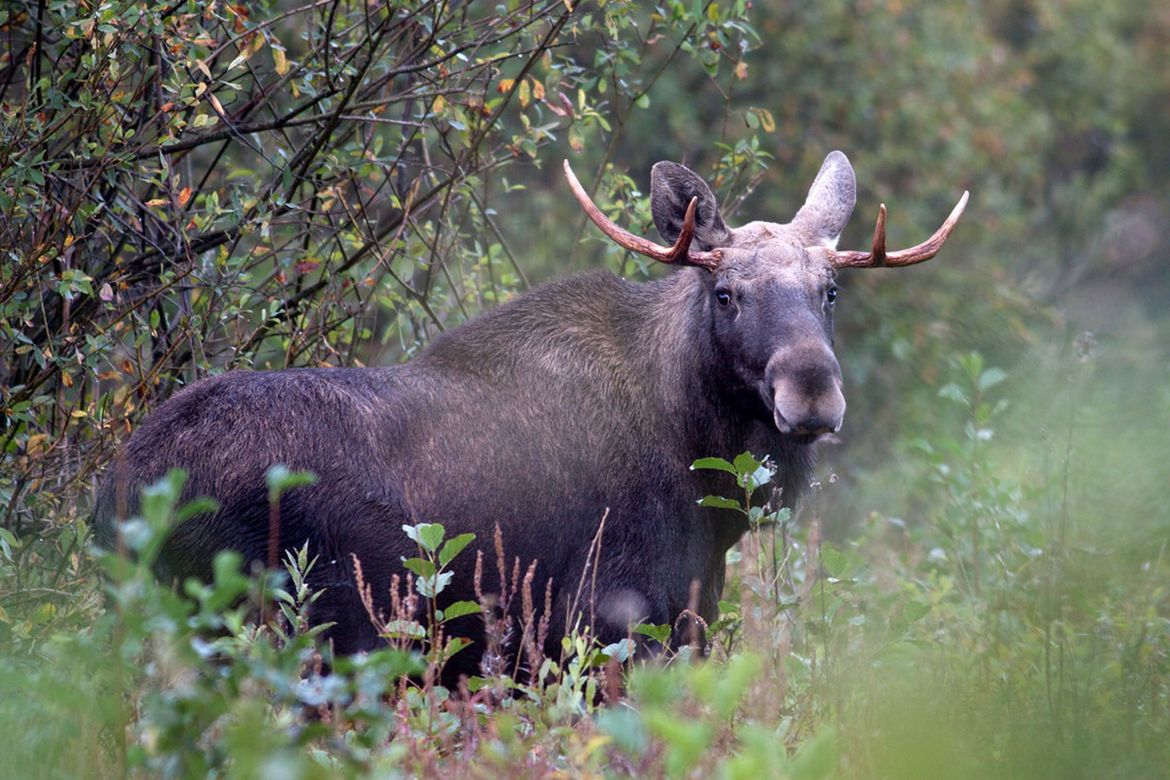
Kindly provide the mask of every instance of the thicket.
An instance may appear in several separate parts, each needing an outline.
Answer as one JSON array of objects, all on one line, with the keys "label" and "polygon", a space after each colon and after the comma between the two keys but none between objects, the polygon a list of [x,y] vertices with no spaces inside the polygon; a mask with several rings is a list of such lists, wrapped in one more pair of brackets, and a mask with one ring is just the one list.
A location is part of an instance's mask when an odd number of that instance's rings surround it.
[{"label": "thicket", "polygon": [[[1170,514],[1165,507],[1170,386],[1168,282],[1170,19],[1135,1],[995,0],[979,4],[831,1],[810,4],[509,2],[52,2],[40,0],[0,6],[0,721],[10,743],[0,769],[15,776],[328,776],[481,774],[781,777],[1165,777],[1170,769]],[[828,149],[845,149],[859,172],[859,207],[841,245],[864,247],[880,200],[889,204],[891,243],[910,243],[930,232],[963,188],[974,194],[967,216],[941,257],[921,269],[844,275],[837,338],[851,408],[842,446],[827,451],[810,499],[796,516],[756,514],[756,528],[732,554],[722,620],[710,628],[711,660],[674,647],[665,664],[636,667],[626,645],[599,648],[576,636],[537,680],[494,671],[463,691],[424,682],[442,653],[425,642],[441,618],[395,628],[423,641],[322,669],[303,621],[312,551],[291,555],[283,582],[244,578],[226,557],[215,582],[172,591],[153,582],[146,565],[169,525],[182,516],[173,481],[158,485],[127,535],[138,563],[93,552],[87,520],[94,487],[120,439],[159,402],[198,377],[232,368],[385,363],[408,358],[432,336],[546,278],[600,263],[631,278],[663,272],[594,238],[558,176],[559,159],[569,156],[600,204],[623,225],[653,233],[644,191],[650,163],[676,158],[705,173],[736,219],[786,219]],[[766,463],[724,455],[747,491],[768,489]],[[415,530],[422,560],[440,563],[442,529]]]}]

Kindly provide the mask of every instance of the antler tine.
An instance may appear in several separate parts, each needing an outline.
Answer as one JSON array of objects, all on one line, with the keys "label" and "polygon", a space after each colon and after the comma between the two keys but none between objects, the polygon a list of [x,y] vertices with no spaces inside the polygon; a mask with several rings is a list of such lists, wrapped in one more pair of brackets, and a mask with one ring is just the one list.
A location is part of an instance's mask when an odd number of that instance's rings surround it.
[{"label": "antler tine", "polygon": [[887,209],[885,204],[881,202],[875,225],[872,243],[871,255],[875,266],[882,265],[886,262],[886,231]]},{"label": "antler tine", "polygon": [[965,190],[962,196],[948,217],[936,232],[928,240],[907,249],[887,253],[885,245],[886,209],[884,203],[880,206],[873,239],[873,247],[870,252],[852,251],[832,251],[832,263],[836,268],[855,267],[898,267],[911,265],[927,261],[934,257],[946,242],[966,207],[969,197],[969,192]]},{"label": "antler tine", "polygon": [[691,251],[690,246],[694,236],[697,199],[693,197],[687,208],[681,231],[673,246],[667,247],[657,244],[624,229],[605,216],[592,201],[573,172],[569,163],[566,159],[563,164],[564,173],[577,200],[591,221],[618,245],[665,263],[697,266],[713,270],[720,264],[723,255],[718,251]]}]

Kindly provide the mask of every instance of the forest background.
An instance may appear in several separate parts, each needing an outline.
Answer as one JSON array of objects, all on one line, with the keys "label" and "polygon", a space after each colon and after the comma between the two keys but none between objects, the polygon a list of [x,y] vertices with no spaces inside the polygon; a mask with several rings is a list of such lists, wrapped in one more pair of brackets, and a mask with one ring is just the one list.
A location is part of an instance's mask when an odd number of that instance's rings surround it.
[{"label": "forest background", "polygon": [[[479,774],[848,777],[1166,777],[1170,771],[1170,515],[1164,495],[1170,467],[1170,272],[1170,8],[1153,3],[1069,0],[583,3],[313,2],[39,2],[0,6],[0,610],[0,724],[14,742],[4,770],[14,776]],[[113,451],[142,417],[186,383],[227,368],[386,364],[409,358],[433,336],[543,280],[599,265],[635,279],[670,273],[601,241],[567,192],[558,165],[568,157],[602,207],[620,223],[649,236],[648,170],[659,159],[683,161],[709,178],[732,222],[789,217],[828,150],[844,149],[858,172],[858,207],[840,245],[866,249],[879,202],[888,203],[892,246],[928,236],[965,188],[973,193],[967,214],[940,257],[919,269],[843,273],[836,334],[850,408],[840,444],[825,449],[810,502],[750,535],[736,553],[711,662],[630,669],[629,690],[596,707],[590,686],[605,684],[607,655],[576,645],[517,697],[473,696],[392,682],[421,659],[404,650],[345,676],[305,677],[313,656],[297,622],[311,596],[294,587],[307,561],[293,562],[284,624],[265,626],[223,607],[265,585],[228,578],[182,599],[91,548],[88,509]],[[161,486],[140,553],[175,515]]]}]

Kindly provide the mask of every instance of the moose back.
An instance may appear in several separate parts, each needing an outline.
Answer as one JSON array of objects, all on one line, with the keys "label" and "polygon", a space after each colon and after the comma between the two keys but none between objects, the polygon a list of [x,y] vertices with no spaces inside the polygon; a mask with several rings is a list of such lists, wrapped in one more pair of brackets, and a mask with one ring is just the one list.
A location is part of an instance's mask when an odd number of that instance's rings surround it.
[{"label": "moose back", "polygon": [[[697,505],[704,494],[728,492],[730,475],[689,469],[699,457],[750,451],[773,459],[785,503],[793,502],[806,484],[817,440],[840,429],[845,411],[841,372],[833,351],[835,278],[838,268],[910,265],[933,257],[956,224],[967,195],[932,239],[909,249],[886,252],[883,205],[870,251],[838,251],[835,244],[855,205],[855,175],[844,153],[829,153],[802,207],[787,224],[759,221],[728,227],[706,182],[682,165],[661,161],[651,170],[652,215],[666,247],[627,232],[600,214],[565,163],[565,173],[583,209],[620,246],[682,268],[658,281],[635,283],[598,271],[550,282],[439,336],[411,362],[388,368],[232,371],[194,384],[163,404],[131,435],[110,471],[95,512],[100,541],[114,545],[116,519],[135,513],[140,490],[177,466],[189,472],[184,497],[211,496],[219,510],[188,520],[173,532],[158,563],[160,577],[209,577],[216,552],[234,548],[249,562],[267,562],[271,550],[307,547],[318,560],[311,583],[325,592],[313,606],[311,620],[335,624],[325,634],[340,654],[377,648],[382,641],[357,588],[355,558],[378,611],[388,610],[391,579],[418,550],[403,525],[440,521],[450,534],[472,532],[483,554],[482,590],[500,587],[492,538],[498,525],[508,559],[535,563],[530,582],[538,612],[549,594],[546,646],[551,654],[568,626],[583,614],[604,643],[627,636],[631,622],[672,623],[689,606],[708,622],[714,618],[725,573],[725,553],[747,529],[735,513]],[[277,463],[317,474],[317,483],[289,490],[280,501],[276,543],[272,548],[265,471]],[[443,600],[474,599],[474,553],[456,557]],[[459,628],[474,644],[456,657],[453,672],[477,673],[482,651],[482,619],[467,617]],[[590,550],[604,516],[600,544]],[[579,585],[589,571],[584,603]]]}]

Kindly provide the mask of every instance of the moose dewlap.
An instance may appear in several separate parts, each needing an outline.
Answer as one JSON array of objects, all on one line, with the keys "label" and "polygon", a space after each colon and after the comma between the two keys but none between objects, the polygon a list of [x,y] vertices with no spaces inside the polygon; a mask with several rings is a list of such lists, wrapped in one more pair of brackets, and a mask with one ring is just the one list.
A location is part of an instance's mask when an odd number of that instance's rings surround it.
[{"label": "moose dewlap", "polygon": [[[483,551],[478,590],[489,597],[501,581],[493,539],[498,525],[509,569],[516,558],[529,573],[535,613],[544,619],[546,651],[554,656],[567,626],[588,624],[604,643],[626,638],[631,623],[671,624],[690,605],[706,621],[714,620],[725,573],[725,552],[747,529],[739,514],[696,504],[699,497],[730,490],[729,474],[689,469],[695,459],[750,451],[773,459],[786,504],[795,501],[807,481],[817,439],[840,429],[846,410],[841,371],[833,351],[834,278],[839,268],[910,265],[937,254],[966,205],[966,192],[939,232],[918,247],[886,252],[883,205],[870,251],[838,251],[836,243],[855,205],[855,177],[844,153],[828,154],[803,206],[789,223],[755,221],[734,229],[725,223],[708,184],[685,166],[660,161],[651,172],[653,218],[668,248],[627,232],[601,215],[565,164],[569,184],[589,217],[619,245],[682,268],[658,281],[635,283],[599,271],[553,281],[440,336],[409,363],[385,368],[232,372],[196,383],[161,405],[130,437],[109,473],[94,516],[101,540],[113,546],[118,519],[135,513],[140,490],[177,466],[189,472],[184,497],[212,496],[219,510],[184,521],[167,542],[157,567],[162,578],[209,577],[216,552],[235,549],[249,562],[268,562],[272,550],[302,547],[318,558],[311,584],[325,593],[312,605],[312,621],[334,623],[324,635],[339,654],[374,649],[383,641],[359,594],[355,558],[376,610],[389,612],[391,580],[418,548],[402,529],[407,523],[440,522],[450,535],[475,533],[471,547],[451,563],[452,578],[439,597],[442,603],[476,599],[476,550]],[[316,483],[291,489],[280,499],[278,524],[271,525],[265,474],[273,463],[316,473]],[[446,630],[473,640],[448,669],[448,675],[479,673],[484,615],[456,619]],[[517,653],[518,630],[504,652]]]}]

